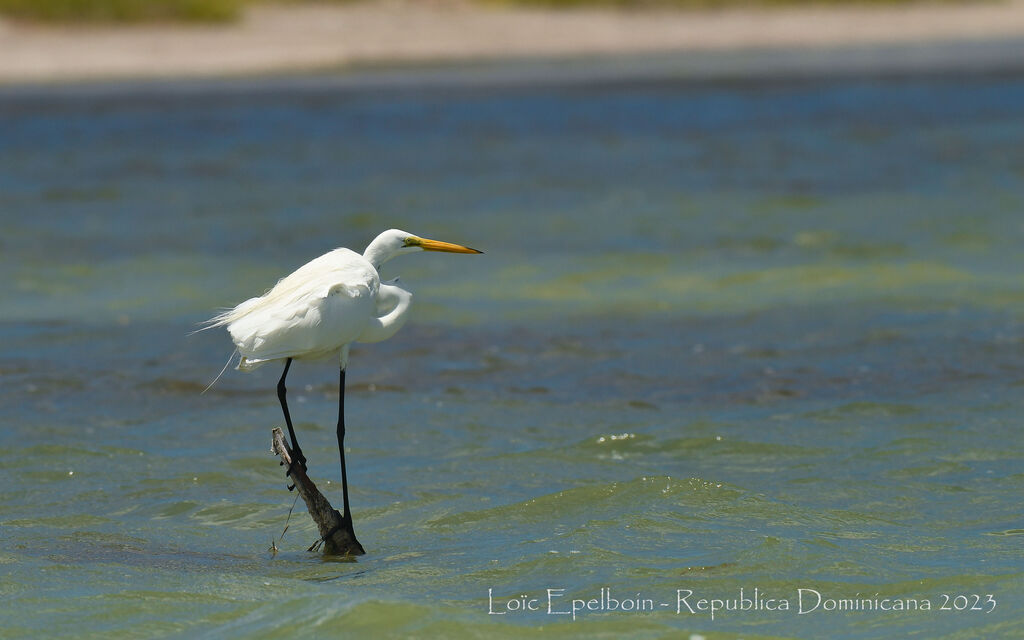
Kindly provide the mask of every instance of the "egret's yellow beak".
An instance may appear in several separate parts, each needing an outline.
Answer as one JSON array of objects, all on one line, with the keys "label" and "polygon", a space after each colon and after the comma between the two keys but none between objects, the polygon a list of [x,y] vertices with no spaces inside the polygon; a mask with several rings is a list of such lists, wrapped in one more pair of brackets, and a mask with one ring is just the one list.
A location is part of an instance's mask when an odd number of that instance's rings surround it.
[{"label": "egret's yellow beak", "polygon": [[408,238],[406,242],[407,246],[417,246],[426,251],[433,251],[459,253],[480,254],[484,252],[474,249],[453,243],[421,238],[413,236]]}]

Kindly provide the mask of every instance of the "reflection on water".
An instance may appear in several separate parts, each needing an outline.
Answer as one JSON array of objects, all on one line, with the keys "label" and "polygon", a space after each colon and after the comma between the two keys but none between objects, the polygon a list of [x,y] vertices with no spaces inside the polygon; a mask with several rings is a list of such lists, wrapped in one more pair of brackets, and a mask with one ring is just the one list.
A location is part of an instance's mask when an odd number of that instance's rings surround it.
[{"label": "reflection on water", "polygon": [[[1011,637],[1020,626],[1019,497],[1023,488],[1020,391],[1024,385],[1023,80],[1002,78],[932,81],[420,89],[305,88],[297,91],[6,95],[0,103],[0,312],[4,482],[0,494],[5,635],[50,635],[324,635],[657,637],[682,631],[725,637],[879,637],[913,629],[933,637]],[[472,265],[442,254],[404,257],[386,266],[417,294],[414,321],[390,342],[353,349],[348,408],[353,509],[367,555],[355,563],[332,562],[303,551],[317,534],[301,510],[271,556],[293,498],[267,446],[279,418],[272,370],[228,375],[201,396],[231,351],[223,333],[186,334],[213,310],[259,293],[301,262],[338,245],[359,247],[390,225],[486,250]],[[551,588],[586,598],[602,589],[671,601],[680,587],[723,599],[755,587],[783,598],[807,587],[829,594],[931,598],[957,593],[994,594],[1000,605],[991,614],[850,612],[800,616],[766,611],[718,616],[590,614],[573,623],[541,615],[487,616],[488,589],[506,600]],[[333,374],[330,365],[302,365],[289,376],[293,410],[314,477],[337,493]]]}]

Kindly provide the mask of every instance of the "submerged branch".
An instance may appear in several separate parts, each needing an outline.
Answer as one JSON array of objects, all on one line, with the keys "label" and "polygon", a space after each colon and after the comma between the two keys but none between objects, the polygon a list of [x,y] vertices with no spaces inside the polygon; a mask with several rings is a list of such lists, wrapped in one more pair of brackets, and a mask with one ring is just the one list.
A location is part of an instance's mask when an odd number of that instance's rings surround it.
[{"label": "submerged branch", "polygon": [[[299,495],[303,500],[311,517],[317,525],[321,538],[308,550],[317,550],[322,542],[325,554],[338,555],[363,555],[365,551],[352,532],[351,526],[323,495],[309,477],[301,465],[296,465],[290,476]],[[281,428],[273,428],[272,433],[272,452],[280,456],[284,467],[292,464],[292,451],[286,442]]]}]

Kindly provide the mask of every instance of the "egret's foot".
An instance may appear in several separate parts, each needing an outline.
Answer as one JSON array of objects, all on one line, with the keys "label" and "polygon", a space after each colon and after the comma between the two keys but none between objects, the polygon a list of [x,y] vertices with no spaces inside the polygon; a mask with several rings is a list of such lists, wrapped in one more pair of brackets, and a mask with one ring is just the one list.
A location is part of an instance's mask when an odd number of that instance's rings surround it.
[{"label": "egret's foot", "polygon": [[[301,450],[294,450],[291,461],[286,471],[286,477],[291,477],[292,473],[297,467],[301,467],[304,472],[308,469],[305,456],[302,454]],[[288,486],[288,491],[292,491],[296,488],[294,483]],[[283,460],[279,465],[284,465]]]},{"label": "egret's foot", "polygon": [[351,519],[346,516],[343,516],[339,511],[335,510],[340,519],[340,523],[336,525],[321,538],[321,540],[326,541],[330,539],[334,534],[340,530],[345,530],[350,535],[353,540],[355,540],[354,528]]},{"label": "egret's foot", "polygon": [[301,450],[302,449],[295,449],[292,453],[292,459],[286,472],[286,477],[290,477],[293,471],[297,466],[301,466],[303,471],[307,471],[308,468],[306,463],[306,459]]}]

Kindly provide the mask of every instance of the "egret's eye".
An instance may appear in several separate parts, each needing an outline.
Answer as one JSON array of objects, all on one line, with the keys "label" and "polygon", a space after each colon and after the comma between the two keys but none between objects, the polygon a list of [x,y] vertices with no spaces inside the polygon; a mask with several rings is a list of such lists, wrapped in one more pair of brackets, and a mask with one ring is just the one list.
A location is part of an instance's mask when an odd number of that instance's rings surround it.
[{"label": "egret's eye", "polygon": [[420,246],[421,242],[420,238],[413,236],[408,236],[404,241],[403,246],[406,247],[416,246]]}]

